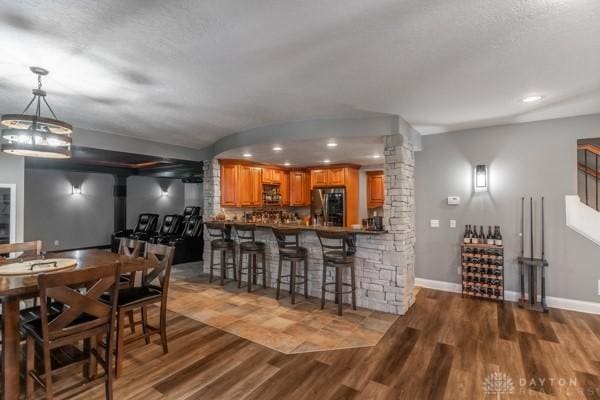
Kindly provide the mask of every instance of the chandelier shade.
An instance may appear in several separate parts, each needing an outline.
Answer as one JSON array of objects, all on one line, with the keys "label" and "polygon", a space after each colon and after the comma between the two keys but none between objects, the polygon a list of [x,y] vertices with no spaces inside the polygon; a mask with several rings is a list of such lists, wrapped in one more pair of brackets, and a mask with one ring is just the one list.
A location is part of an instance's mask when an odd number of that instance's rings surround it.
[{"label": "chandelier shade", "polygon": [[[41,76],[49,74],[47,70],[37,67],[30,67],[31,71],[38,76],[38,88],[32,90],[33,97],[22,114],[5,114],[0,117],[1,138],[3,142],[0,151],[11,154],[34,157],[51,158],[69,158],[71,153],[70,149],[72,142],[71,135],[73,131],[72,125],[58,119],[46,99],[46,92],[41,89]],[[42,117],[41,112],[42,101],[45,104],[54,118]],[[35,114],[25,114],[25,113],[35,102]]]}]

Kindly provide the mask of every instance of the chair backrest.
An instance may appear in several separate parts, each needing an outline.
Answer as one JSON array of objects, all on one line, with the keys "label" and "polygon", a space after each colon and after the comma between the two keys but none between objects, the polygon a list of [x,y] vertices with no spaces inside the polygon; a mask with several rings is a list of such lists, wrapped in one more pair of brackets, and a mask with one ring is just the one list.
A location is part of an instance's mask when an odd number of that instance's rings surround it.
[{"label": "chair backrest", "polygon": [[144,213],[139,215],[138,221],[136,226],[134,229],[134,233],[150,233],[155,231],[158,219],[158,215],[156,214]]},{"label": "chair backrest", "polygon": [[182,216],[175,214],[169,214],[164,216],[161,226],[158,233],[161,235],[172,235],[176,233],[179,229],[180,224],[182,220]]},{"label": "chair backrest", "polygon": [[182,233],[181,237],[196,237],[200,235],[202,231],[202,217],[198,215],[194,215],[189,218]]},{"label": "chair backrest", "polygon": [[242,242],[255,242],[255,236],[256,226],[253,224],[234,224],[238,239]]},{"label": "chair backrest", "polygon": [[[0,244],[0,258],[9,258],[11,253],[24,253],[19,256],[25,256],[29,255],[34,256],[40,256],[42,249],[42,243],[42,240],[33,241],[18,243]],[[6,257],[2,256],[6,255]]]},{"label": "chair backrest", "polygon": [[121,238],[119,245],[119,250],[118,254],[124,256],[131,258],[135,258],[140,257],[140,253],[144,242],[138,240],[127,238]]},{"label": "chair backrest", "polygon": [[[121,264],[117,262],[101,266],[71,271],[41,274],[37,277],[40,290],[40,306],[43,338],[45,343],[62,337],[80,334],[88,330],[107,324],[113,324],[118,294],[118,282]],[[50,316],[50,322],[48,306],[52,300],[64,305],[62,312]],[[100,297],[108,291],[111,295],[111,305],[100,301]],[[76,289],[85,287],[85,294]]]},{"label": "chair backrest", "polygon": [[231,228],[226,226],[223,222],[205,222],[206,228],[209,237],[216,239],[227,239]]},{"label": "chair backrest", "polygon": [[318,229],[316,232],[320,242],[322,249],[323,255],[326,256],[326,253],[333,251],[341,251],[347,255],[348,251],[347,245],[349,241],[349,236],[347,232],[341,231],[327,231]]},{"label": "chair backrest", "polygon": [[200,215],[200,213],[201,207],[195,206],[187,206],[189,207],[185,207],[183,214],[184,219],[187,219],[192,216],[196,215]]},{"label": "chair backrest", "polygon": [[[145,258],[154,265],[142,271],[142,286],[159,286],[162,291],[163,298],[166,298],[167,291],[168,289],[172,264],[174,255],[174,247],[160,244],[153,244],[147,243],[145,251]],[[158,281],[158,285],[154,283]]]},{"label": "chair backrest", "polygon": [[279,248],[295,248],[299,247],[299,235],[302,230],[295,228],[271,228],[277,241]]}]

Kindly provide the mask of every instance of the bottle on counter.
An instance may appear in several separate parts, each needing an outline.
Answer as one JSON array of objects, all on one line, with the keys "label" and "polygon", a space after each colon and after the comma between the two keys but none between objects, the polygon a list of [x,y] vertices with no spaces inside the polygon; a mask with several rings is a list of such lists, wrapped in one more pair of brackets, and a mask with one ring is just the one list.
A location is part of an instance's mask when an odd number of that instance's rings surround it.
[{"label": "bottle on counter", "polygon": [[479,244],[479,235],[477,234],[477,230],[476,225],[473,225],[471,229],[470,228],[471,243],[474,244]]},{"label": "bottle on counter", "polygon": [[501,246],[503,242],[502,235],[500,230],[500,226],[496,226],[496,231],[497,231],[496,235],[494,239],[494,244],[497,246]]},{"label": "bottle on counter", "polygon": [[486,239],[486,241],[488,245],[494,245],[495,243],[494,235],[492,233],[492,227],[490,226],[488,226],[488,233]]},{"label": "bottle on counter", "polygon": [[463,238],[463,243],[468,244],[470,244],[471,243],[471,239],[469,230],[469,225],[465,225],[465,232]]}]

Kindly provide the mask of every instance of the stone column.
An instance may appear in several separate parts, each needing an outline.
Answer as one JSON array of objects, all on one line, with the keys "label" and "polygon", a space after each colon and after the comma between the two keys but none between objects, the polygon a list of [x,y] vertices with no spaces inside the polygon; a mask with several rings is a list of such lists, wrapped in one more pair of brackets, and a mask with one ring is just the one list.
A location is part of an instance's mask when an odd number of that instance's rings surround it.
[{"label": "stone column", "polygon": [[[213,159],[203,161],[203,218],[205,222],[220,212],[220,167],[218,159]],[[208,265],[210,258],[210,239],[207,234],[205,229],[203,229],[204,240],[203,265],[204,272],[208,272],[209,268]]]},{"label": "stone column", "polygon": [[385,181],[384,224],[390,233],[394,235],[392,249],[384,254],[384,263],[391,262],[395,265],[395,285],[403,289],[395,294],[398,314],[404,314],[414,302],[415,256],[415,199],[414,176],[414,151],[413,144],[403,135],[393,135],[385,137],[385,163],[384,167]]}]

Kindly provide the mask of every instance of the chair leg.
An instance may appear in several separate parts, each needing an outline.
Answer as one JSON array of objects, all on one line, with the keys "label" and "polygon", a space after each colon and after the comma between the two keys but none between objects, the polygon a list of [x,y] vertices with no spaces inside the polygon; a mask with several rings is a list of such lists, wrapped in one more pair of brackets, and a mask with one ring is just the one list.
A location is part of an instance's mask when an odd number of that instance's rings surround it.
[{"label": "chair leg", "polygon": [[117,328],[116,353],[116,360],[115,375],[117,378],[121,376],[124,352],[124,329],[123,325],[124,321],[124,313],[118,311],[117,316],[117,323],[116,330]]},{"label": "chair leg", "polygon": [[356,310],[356,284],[355,271],[355,267],[353,263],[351,266],[351,276],[352,302],[352,306],[353,310]]},{"label": "chair leg", "polygon": [[326,278],[327,274],[326,265],[327,264],[323,263],[323,272],[321,296],[321,309],[324,309],[325,301],[325,296]]},{"label": "chair leg", "polygon": [[29,372],[34,370],[35,352],[35,342],[32,337],[28,336],[26,342],[26,368],[25,372],[26,388],[26,400],[33,400],[34,388],[34,380],[31,376]]},{"label": "chair leg", "polygon": [[262,254],[262,258],[263,280],[263,289],[266,289],[267,287],[267,275],[266,256],[266,252],[263,252]]},{"label": "chair leg", "polygon": [[105,394],[107,400],[113,400],[113,382],[115,377],[115,373],[113,369],[114,343],[114,332],[111,330],[107,333],[105,358],[106,362],[105,381]]},{"label": "chair leg", "polygon": [[227,260],[226,262],[227,253],[224,249],[222,252],[221,250],[221,262],[220,285],[223,287],[226,276],[226,268]]},{"label": "chair leg", "polygon": [[150,344],[150,338],[148,334],[148,329],[147,306],[146,308],[145,306],[141,308],[142,320],[142,328],[144,336],[145,342],[147,345]]},{"label": "chair leg", "polygon": [[167,335],[166,332],[166,314],[167,312],[165,300],[161,305],[160,318],[160,330],[161,342],[163,349],[163,353],[166,354],[168,353]]},{"label": "chair leg", "polygon": [[254,279],[253,276],[253,256],[252,254],[248,254],[248,287],[247,291],[250,292],[251,292],[252,288],[252,283]]},{"label": "chair leg", "polygon": [[133,310],[132,310],[128,312],[128,317],[130,329],[132,334],[135,333],[135,329],[134,314]]},{"label": "chair leg", "polygon": [[337,314],[341,316],[342,314],[342,292],[341,294],[342,288],[342,269],[338,267],[336,267],[336,282],[335,286],[336,288],[337,310]]},{"label": "chair leg", "polygon": [[235,281],[237,280],[236,275],[237,277],[236,259],[236,253],[235,246],[232,250],[232,254],[233,272],[233,280]]},{"label": "chair leg", "polygon": [[257,256],[256,254],[252,254],[252,265],[253,275],[252,273],[253,279],[253,284],[256,285],[257,283]]},{"label": "chair leg", "polygon": [[279,300],[280,294],[281,277],[282,273],[282,263],[283,261],[281,256],[279,257],[278,270],[276,288],[276,299]]},{"label": "chair leg", "polygon": [[209,274],[209,283],[212,283],[213,278],[214,258],[214,250],[211,246],[210,255]]},{"label": "chair leg", "polygon": [[304,268],[304,294],[306,299],[308,299],[308,258],[306,258],[303,260]]},{"label": "chair leg", "polygon": [[240,251],[239,258],[239,263],[238,268],[239,272],[238,277],[238,288],[241,288],[242,280],[243,261],[243,252]]},{"label": "chair leg", "polygon": [[295,295],[296,289],[295,285],[296,279],[296,263],[295,261],[291,261],[290,272],[290,283],[291,299],[291,303],[295,305]]},{"label": "chair leg", "polygon": [[44,374],[46,397],[47,400],[53,400],[53,384],[52,377],[51,362],[51,358],[50,349],[44,345]]}]

